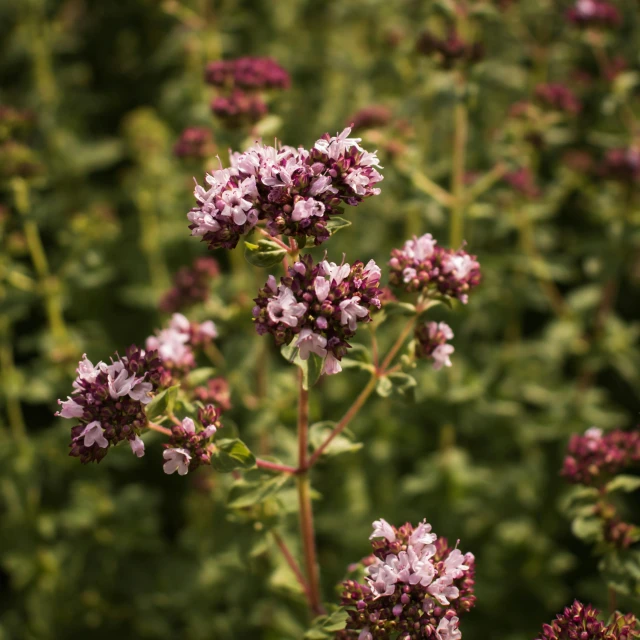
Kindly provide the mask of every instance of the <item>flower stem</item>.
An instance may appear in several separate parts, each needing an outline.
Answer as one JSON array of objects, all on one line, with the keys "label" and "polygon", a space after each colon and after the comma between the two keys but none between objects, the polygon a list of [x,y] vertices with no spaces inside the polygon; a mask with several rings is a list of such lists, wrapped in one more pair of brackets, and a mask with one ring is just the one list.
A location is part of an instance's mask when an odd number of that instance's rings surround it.
[{"label": "flower stem", "polygon": [[7,408],[7,415],[12,435],[17,442],[23,442],[26,438],[26,433],[25,424],[20,401],[15,392],[15,381],[16,373],[9,333],[9,322],[5,319],[0,326],[2,333],[2,342],[0,345],[0,370],[4,384],[4,391]]},{"label": "flower stem", "polygon": [[401,348],[414,327],[415,321],[415,317],[409,318],[409,320],[384,359],[380,368],[379,375],[383,375],[397,353]]},{"label": "flower stem", "polygon": [[[468,135],[468,114],[466,104],[462,95],[458,95],[454,111],[454,134],[452,164],[452,171],[451,190],[453,197],[453,202],[451,207],[450,230],[450,247],[455,248],[460,246],[463,240],[464,228],[464,217],[465,199],[464,178],[466,158],[466,147]],[[461,74],[458,79],[460,93],[464,87],[464,79]]]},{"label": "flower stem", "polygon": [[360,410],[376,387],[377,381],[377,376],[373,375],[354,402],[326,439],[313,453],[308,462],[308,468],[312,467],[318,460],[322,454],[333,440],[336,437],[344,430]]},{"label": "flower stem", "polygon": [[147,425],[149,429],[150,429],[166,435],[170,436],[173,434],[172,433],[171,429],[162,426],[155,423],[150,422],[149,421]]},{"label": "flower stem", "polygon": [[608,601],[609,615],[612,616],[617,609],[617,592],[612,586],[608,586]]},{"label": "flower stem", "polygon": [[298,564],[284,541],[278,532],[272,531],[273,538],[285,559],[303,590],[310,606],[313,607],[310,588]]},{"label": "flower stem", "polygon": [[307,457],[308,437],[308,391],[303,388],[303,380],[302,371],[299,371],[299,389],[298,432],[299,470],[297,480],[300,525],[305,567],[309,589],[309,596],[310,607],[314,615],[320,615],[323,611],[320,596],[319,574],[316,555],[315,537],[311,499]]},{"label": "flower stem", "polygon": [[294,474],[298,473],[298,469],[292,466],[275,463],[260,458],[256,458],[256,467],[277,472],[284,473]]}]

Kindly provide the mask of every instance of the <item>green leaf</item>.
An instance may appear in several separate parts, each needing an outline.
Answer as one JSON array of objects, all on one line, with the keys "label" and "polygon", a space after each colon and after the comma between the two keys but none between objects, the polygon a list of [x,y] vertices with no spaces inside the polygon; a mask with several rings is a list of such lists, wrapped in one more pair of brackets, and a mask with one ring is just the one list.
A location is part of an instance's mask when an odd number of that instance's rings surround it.
[{"label": "green leaf", "polygon": [[392,301],[385,304],[383,308],[385,312],[388,316],[399,315],[408,317],[416,314],[417,310],[415,306],[409,303],[394,301]]},{"label": "green leaf", "polygon": [[211,465],[215,470],[223,473],[227,473],[237,469],[250,469],[254,467],[256,462],[255,457],[244,443],[238,439],[224,439],[216,442],[216,449],[211,459]]},{"label": "green leaf", "polygon": [[[339,435],[335,437],[323,452],[321,456],[332,456],[339,455],[343,453],[351,453],[359,450],[363,447],[363,443],[353,442],[350,438],[350,433],[346,430]],[[337,423],[330,421],[323,421],[311,425],[309,432],[309,440],[314,451],[320,447],[335,427]]]},{"label": "green leaf", "polygon": [[297,235],[299,236],[295,236],[295,239],[299,249],[303,249],[306,245],[307,241],[307,236],[305,235]]},{"label": "green leaf", "polygon": [[212,367],[202,367],[193,370],[186,376],[185,380],[186,384],[192,387],[198,386],[204,384],[211,378],[215,375],[216,370]]},{"label": "green leaf", "polygon": [[267,239],[260,239],[256,244],[245,241],[245,257],[248,262],[254,266],[267,268],[275,265],[281,262],[287,252],[275,242]]},{"label": "green leaf", "polygon": [[281,474],[274,477],[265,478],[258,482],[246,483],[237,485],[232,491],[228,507],[237,509],[250,507],[262,502],[271,497],[280,491],[290,478],[290,474]]},{"label": "green leaf", "polygon": [[164,414],[172,412],[174,407],[180,385],[176,385],[164,390],[155,396],[150,403],[146,405],[145,412],[148,419],[153,420]]},{"label": "green leaf", "polygon": [[328,615],[323,615],[318,617],[313,620],[311,629],[305,633],[304,640],[324,640],[333,638],[336,632],[345,629],[348,618],[348,613],[340,607]]},{"label": "green leaf", "polygon": [[414,377],[404,373],[393,373],[380,378],[375,391],[382,397],[388,397],[395,393],[413,401],[415,390],[417,383]]},{"label": "green leaf", "polygon": [[603,540],[602,522],[598,518],[592,517],[579,517],[572,521],[572,531],[575,536],[587,542],[598,542]]},{"label": "green leaf", "polygon": [[606,492],[611,493],[616,491],[620,491],[630,493],[640,488],[640,477],[627,475],[619,475],[606,484]]},{"label": "green leaf", "polygon": [[339,217],[332,217],[327,223],[327,228],[331,235],[333,235],[340,230],[349,226],[351,226],[351,222],[343,218]]}]

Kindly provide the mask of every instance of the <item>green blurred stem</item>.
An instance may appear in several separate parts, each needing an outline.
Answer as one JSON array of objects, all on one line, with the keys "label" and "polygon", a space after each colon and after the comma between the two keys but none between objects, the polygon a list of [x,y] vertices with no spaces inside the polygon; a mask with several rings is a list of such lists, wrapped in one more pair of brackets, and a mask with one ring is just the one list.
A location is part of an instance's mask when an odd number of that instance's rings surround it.
[{"label": "green blurred stem", "polygon": [[0,344],[0,367],[1,377],[4,382],[4,389],[7,408],[7,414],[10,427],[14,439],[18,442],[22,442],[26,440],[26,433],[25,424],[20,402],[14,393],[13,384],[17,374],[15,367],[9,333],[9,324],[7,319],[3,319],[2,324],[0,325],[2,340]]},{"label": "green blurred stem", "polygon": [[[454,134],[452,160],[452,170],[451,191],[453,198],[450,220],[450,247],[455,248],[462,244],[464,231],[464,220],[465,198],[464,179],[466,159],[466,149],[468,134],[468,113],[465,98],[458,94],[454,110]],[[461,92],[464,87],[464,79],[461,74],[458,80]]]},{"label": "green blurred stem", "polygon": [[387,369],[393,360],[393,359],[401,348],[412,331],[416,321],[415,317],[411,317],[399,335],[396,341],[392,346],[383,361],[378,375],[384,375]]},{"label": "green blurred stem", "polygon": [[[535,244],[533,229],[528,216],[526,212],[515,212],[515,216],[519,226],[521,247],[526,256],[530,259],[535,266],[536,276],[540,286],[546,296],[553,311],[559,318],[566,317],[570,314],[570,310],[566,303],[562,294],[554,282],[543,258],[538,251]],[[539,273],[539,269],[544,269],[543,273]]]},{"label": "green blurred stem", "polygon": [[11,182],[15,206],[20,215],[23,216],[23,227],[26,241],[31,257],[33,265],[39,280],[39,286],[44,297],[46,311],[50,329],[54,338],[61,342],[67,339],[68,333],[63,314],[63,308],[58,279],[51,274],[47,258],[36,222],[28,217],[31,209],[28,184],[23,178],[14,178]]},{"label": "green blurred stem", "polygon": [[498,162],[495,167],[481,177],[467,190],[465,200],[466,205],[472,204],[474,202],[484,193],[489,190],[492,186],[502,178],[507,171],[507,167],[503,162]]},{"label": "green blurred stem", "polygon": [[617,608],[617,592],[612,586],[608,586],[608,601],[609,615],[612,616],[616,612]]},{"label": "green blurred stem", "polygon": [[284,541],[277,531],[272,531],[272,535],[278,547],[301,587],[310,605],[313,606],[310,588],[298,564]]},{"label": "green blurred stem", "polygon": [[309,599],[310,607],[314,615],[319,615],[323,613],[320,595],[319,573],[316,554],[315,534],[314,529],[307,456],[308,444],[309,400],[308,391],[304,389],[302,372],[300,369],[299,376],[298,438],[299,472],[296,478],[297,482],[299,508],[300,528],[304,557],[304,562],[309,588]]},{"label": "green blurred stem", "polygon": [[167,288],[170,280],[169,275],[160,244],[160,225],[154,208],[154,204],[150,194],[147,190],[141,190],[137,195],[137,207],[139,216],[140,232],[140,246],[146,258],[151,284],[155,291],[161,291]]}]

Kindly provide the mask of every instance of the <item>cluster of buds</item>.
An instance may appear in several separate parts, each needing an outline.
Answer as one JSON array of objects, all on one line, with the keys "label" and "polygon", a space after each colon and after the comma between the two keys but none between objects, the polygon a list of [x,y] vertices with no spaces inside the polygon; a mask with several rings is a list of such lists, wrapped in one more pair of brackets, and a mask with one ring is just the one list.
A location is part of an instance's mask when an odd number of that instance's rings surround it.
[{"label": "cluster of buds", "polygon": [[173,287],[164,294],[159,304],[159,308],[166,313],[172,313],[177,312],[197,303],[204,302],[209,298],[211,280],[217,277],[220,271],[218,263],[213,257],[197,257],[191,265],[181,267],[174,277]]},{"label": "cluster of buds", "polygon": [[340,361],[350,347],[348,340],[355,334],[358,324],[371,320],[371,312],[380,308],[379,292],[380,269],[372,259],[366,266],[359,260],[352,265],[331,263],[325,260],[314,266],[311,255],[305,255],[289,269],[286,277],[281,278],[279,286],[274,276],[270,276],[264,288],[259,291],[253,313],[256,329],[259,334],[272,333],[278,346],[293,343],[302,359],[307,360],[312,352],[324,360],[324,373],[331,375],[341,371]]},{"label": "cluster of buds", "polygon": [[454,351],[454,347],[446,342],[454,337],[452,329],[444,322],[436,322],[432,321],[427,323],[420,323],[416,326],[415,333],[416,344],[415,349],[416,357],[421,358],[428,358],[433,360],[433,369],[438,370],[444,366],[448,367],[452,366],[450,356]]},{"label": "cluster of buds", "polygon": [[604,499],[603,495],[603,499],[599,500],[594,507],[593,513],[602,522],[602,530],[604,541],[609,545],[617,549],[627,549],[633,544],[638,541],[640,531],[638,527],[630,523],[623,521],[618,514],[618,509],[614,504]]},{"label": "cluster of buds", "polygon": [[212,112],[232,128],[236,128],[256,123],[269,111],[261,93],[266,90],[287,89],[290,85],[290,78],[288,72],[270,58],[243,57],[233,60],[211,62],[206,66],[205,76],[206,82],[224,92],[214,98],[211,104]]},{"label": "cluster of buds", "polygon": [[246,89],[287,89],[290,85],[290,77],[287,71],[271,58],[265,57],[244,57],[231,60],[210,62],[206,67],[205,76],[207,83],[217,87],[240,87]]},{"label": "cluster of buds", "polygon": [[155,352],[145,352],[132,345],[124,358],[117,357],[109,365],[99,361],[95,366],[84,355],[77,368],[77,376],[73,384],[73,394],[64,401],[58,401],[61,406],[58,416],[76,420],[80,423],[72,428],[71,456],[78,457],[84,464],[93,461],[99,462],[107,453],[108,448],[124,440],[128,440],[134,453],[139,457],[144,454],[144,444],[139,436],[147,424],[144,408],[152,399],[151,394],[157,391],[161,383],[161,362]]},{"label": "cluster of buds", "polygon": [[535,91],[535,96],[538,102],[544,107],[551,110],[565,113],[570,115],[574,115],[580,112],[582,107],[581,102],[569,88],[562,84],[556,83],[549,83],[536,86]]},{"label": "cluster of buds", "polygon": [[268,106],[259,95],[247,93],[239,89],[234,89],[230,94],[222,96],[218,96],[214,98],[211,104],[211,109],[214,115],[223,120],[228,127],[233,128],[240,128],[246,125],[251,125],[256,123],[262,119],[268,112]]},{"label": "cluster of buds", "polygon": [[567,19],[572,23],[580,27],[599,28],[605,29],[618,27],[621,22],[621,15],[617,8],[612,4],[604,0],[577,0],[574,6],[567,11]]},{"label": "cluster of buds", "polygon": [[562,613],[557,615],[555,620],[550,624],[545,624],[541,635],[535,640],[631,640],[640,636],[637,619],[631,614],[623,615],[616,611],[608,624],[599,619],[600,612],[591,605],[585,605],[576,600],[571,607],[566,607]]},{"label": "cluster of buds", "polygon": [[465,65],[471,65],[476,63],[483,59],[484,55],[484,48],[482,44],[477,42],[473,43],[466,42],[458,35],[454,29],[451,29],[446,37],[442,38],[437,36],[430,32],[426,31],[422,33],[416,45],[417,51],[423,55],[436,58],[440,66],[444,69],[451,69],[458,63]]},{"label": "cluster of buds", "polygon": [[438,297],[455,298],[466,304],[468,300],[468,292],[480,283],[480,266],[475,257],[462,249],[456,250],[441,248],[430,234],[425,234],[407,241],[402,249],[392,249],[390,262],[390,283],[410,293],[417,292],[426,297]]},{"label": "cluster of buds", "polygon": [[211,131],[206,127],[189,127],[182,132],[173,149],[174,155],[180,158],[201,159],[205,159],[211,157],[215,152],[215,146]]},{"label": "cluster of buds", "polygon": [[636,147],[613,149],[608,151],[605,157],[601,170],[601,174],[605,177],[625,183],[634,183],[640,181],[640,149]]},{"label": "cluster of buds", "polygon": [[349,120],[353,129],[357,130],[364,129],[370,129],[385,126],[391,122],[393,114],[390,108],[386,106],[373,104],[361,109],[351,116]]},{"label": "cluster of buds", "polygon": [[165,461],[163,467],[164,473],[171,474],[177,471],[179,475],[186,475],[189,470],[193,471],[200,466],[210,464],[211,458],[214,448],[212,441],[215,434],[220,427],[220,410],[208,405],[205,409],[201,409],[198,416],[200,424],[196,425],[195,421],[190,417],[186,417],[178,424],[174,424],[171,429],[171,434],[169,442],[164,444],[163,457]]},{"label": "cluster of buds", "polygon": [[527,198],[534,199],[540,196],[540,190],[536,183],[534,174],[528,167],[522,167],[521,168],[505,173],[503,177],[503,181],[510,186],[513,190]]},{"label": "cluster of buds", "polygon": [[331,236],[327,224],[332,215],[341,213],[343,204],[354,206],[366,198],[381,192],[375,185],[383,179],[376,169],[380,165],[377,156],[362,149],[359,138],[348,138],[352,129],[348,128],[334,138],[326,134],[316,142],[314,148],[310,151],[285,146],[279,149],[259,144],[242,153],[233,154],[230,169],[220,169],[207,176],[208,190],[197,184],[194,193],[198,204],[188,215],[193,236],[201,236],[212,248],[234,248],[242,235],[248,233],[260,220],[264,220],[271,235],[303,236],[312,237],[317,245]]},{"label": "cluster of buds", "polygon": [[212,320],[200,324],[191,322],[182,314],[174,313],[167,327],[159,331],[153,336],[148,337],[146,341],[146,349],[156,352],[164,371],[163,383],[168,385],[172,377],[181,377],[195,367],[195,357],[193,349],[204,346],[217,337],[217,330]]},{"label": "cluster of buds", "polygon": [[604,434],[599,428],[593,427],[586,431],[584,435],[574,434],[571,438],[568,447],[568,454],[565,458],[562,473],[571,483],[589,485],[602,485],[613,476],[640,462],[640,432],[627,432],[620,430],[615,430]]},{"label": "cluster of buds", "polygon": [[434,638],[438,640],[460,640],[461,633],[458,627],[460,615],[470,610],[475,605],[474,584],[475,559],[472,553],[464,554],[456,548],[452,549],[444,538],[438,539],[425,521],[414,528],[410,523],[397,529],[382,519],[373,523],[373,556],[365,560],[366,585],[350,580],[343,583],[342,605],[347,608],[348,614],[346,629],[338,634],[337,638],[365,640],[396,638],[403,640],[418,638]]},{"label": "cluster of buds", "polygon": [[205,404],[213,404],[222,411],[228,411],[231,407],[231,395],[229,385],[226,379],[222,377],[215,377],[208,380],[206,384],[198,386],[193,389],[193,396],[198,400]]}]

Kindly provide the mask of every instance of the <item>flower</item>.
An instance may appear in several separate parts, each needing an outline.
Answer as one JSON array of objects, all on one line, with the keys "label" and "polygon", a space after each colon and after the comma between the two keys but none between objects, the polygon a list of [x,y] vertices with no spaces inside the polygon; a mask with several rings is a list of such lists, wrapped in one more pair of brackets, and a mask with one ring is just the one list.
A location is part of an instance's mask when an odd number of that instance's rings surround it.
[{"label": "flower", "polygon": [[203,127],[191,127],[182,131],[180,137],[174,146],[173,152],[175,156],[182,158],[203,159],[210,157],[214,153],[215,147],[210,129]]},{"label": "flower", "polygon": [[160,389],[162,373],[161,361],[153,351],[143,351],[132,345],[124,358],[117,357],[108,365],[101,361],[95,365],[84,355],[77,368],[77,376],[73,384],[73,394],[64,401],[58,401],[62,408],[56,415],[62,417],[76,420],[77,424],[71,430],[70,456],[79,457],[82,463],[94,461],[99,462],[106,454],[109,447],[128,439],[136,456],[145,450],[139,435],[147,423],[144,406],[152,400],[151,394]]},{"label": "flower", "polygon": [[454,337],[453,331],[445,322],[433,322],[418,324],[415,329],[416,347],[415,346],[416,357],[421,358],[431,358],[434,362],[433,367],[436,371],[444,366],[448,367],[453,366],[449,357],[454,351],[454,347],[446,342]]},{"label": "flower", "polygon": [[407,524],[397,529],[381,518],[373,523],[372,543],[374,555],[365,560],[365,585],[349,579],[344,584],[342,603],[348,614],[346,629],[338,634],[339,638],[358,638],[383,639],[391,637],[406,638],[435,638],[439,640],[460,640],[459,616],[472,608],[475,602],[473,592],[475,559],[472,554],[449,548],[447,541],[431,532],[431,527],[425,520],[416,527]]},{"label": "flower", "polygon": [[190,417],[183,418],[181,422],[172,426],[169,442],[164,444],[165,450],[162,455],[166,461],[163,468],[166,473],[170,474],[178,470],[179,475],[185,475],[189,470],[193,471],[200,466],[210,464],[213,448],[212,439],[218,429],[222,426],[219,420],[221,411],[209,404],[205,409],[200,411],[198,424]]},{"label": "flower", "polygon": [[617,8],[605,0],[577,0],[573,7],[568,10],[566,15],[568,20],[574,24],[581,27],[614,28],[620,25],[621,21],[621,16]]},{"label": "flower", "polygon": [[186,449],[178,448],[172,448],[170,449],[166,449],[163,453],[163,457],[166,461],[163,466],[163,469],[166,474],[172,474],[177,470],[179,475],[183,476],[188,473],[189,465],[192,457]]},{"label": "flower", "polygon": [[219,275],[219,264],[214,258],[206,257],[199,257],[189,266],[181,267],[174,277],[173,287],[164,294],[158,305],[163,312],[173,313],[199,302],[205,302],[209,297],[210,282]]},{"label": "flower", "polygon": [[468,303],[468,292],[480,283],[480,266],[475,257],[460,249],[456,251],[440,247],[429,233],[407,241],[402,249],[393,249],[389,263],[391,268],[390,279],[391,284],[408,292],[418,292],[427,297],[439,297],[456,298],[464,304]]},{"label": "flower", "polygon": [[580,640],[584,638],[590,640],[629,640],[640,636],[637,619],[631,614],[623,615],[616,611],[608,625],[599,619],[600,612],[591,605],[585,605],[576,600],[571,607],[566,607],[562,613],[557,615],[555,620],[550,624],[543,625],[543,630],[536,640]]},{"label": "flower", "polygon": [[614,430],[605,434],[595,427],[591,427],[583,435],[575,434],[570,439],[562,471],[562,475],[572,483],[579,484],[602,486],[612,476],[640,463],[640,432],[635,431],[627,432],[620,430]]},{"label": "flower", "polygon": [[232,128],[240,128],[244,126],[254,124],[263,118],[268,112],[268,108],[263,99],[259,96],[248,93],[242,89],[236,88],[227,96],[216,96],[211,103],[211,110],[213,114],[222,120],[227,127]]},{"label": "flower", "polygon": [[230,168],[217,170],[206,177],[209,189],[197,184],[194,193],[197,203],[188,215],[192,235],[201,237],[213,248],[234,248],[242,235],[248,233],[258,221],[264,220],[270,235],[307,236],[317,245],[331,237],[328,224],[332,217],[341,213],[344,205],[354,206],[381,191],[375,185],[382,180],[377,154],[364,150],[360,145],[360,139],[348,137],[352,129],[347,128],[333,138],[326,134],[316,142],[312,150],[284,146],[277,148],[258,143],[243,153],[232,154]]},{"label": "flower", "polygon": [[243,57],[231,60],[210,62],[206,67],[205,78],[209,84],[220,87],[230,86],[238,86],[247,89],[287,89],[290,85],[290,78],[288,72],[273,59],[265,57]]},{"label": "flower", "polygon": [[133,452],[138,458],[144,456],[145,448],[144,443],[140,437],[136,435],[134,439],[130,440],[130,445]]},{"label": "flower", "polygon": [[563,84],[558,83],[538,84],[535,89],[535,95],[537,99],[543,106],[553,110],[575,115],[581,110],[582,106],[579,100],[568,87]]},{"label": "flower", "polygon": [[362,262],[336,264],[326,260],[314,265],[311,255],[305,255],[288,270],[288,274],[278,284],[274,276],[270,276],[264,287],[259,292],[253,312],[256,329],[259,334],[272,333],[278,346],[293,343],[303,360],[307,360],[312,353],[324,359],[323,372],[330,376],[341,371],[340,361],[350,347],[348,341],[355,333],[359,323],[370,321],[372,311],[380,308],[378,284],[381,272],[373,260],[365,266]]}]

